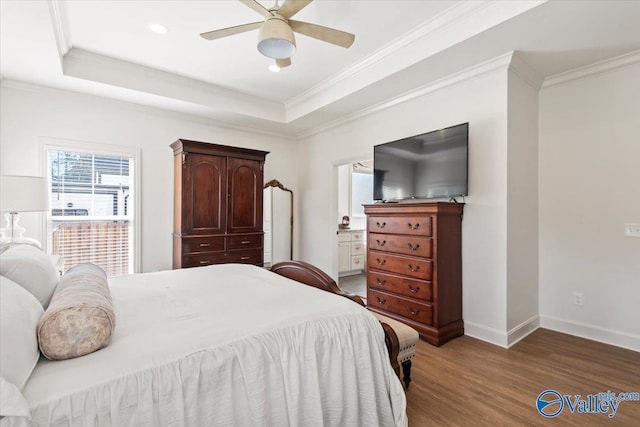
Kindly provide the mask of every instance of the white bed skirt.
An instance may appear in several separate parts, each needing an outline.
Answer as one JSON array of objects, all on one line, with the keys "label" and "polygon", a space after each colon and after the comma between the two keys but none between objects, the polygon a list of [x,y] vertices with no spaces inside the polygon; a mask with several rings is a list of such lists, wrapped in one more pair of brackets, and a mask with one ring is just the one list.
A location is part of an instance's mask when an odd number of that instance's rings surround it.
[{"label": "white bed skirt", "polygon": [[[192,269],[189,286],[184,284],[185,277],[162,276],[162,295],[154,300],[127,279],[111,287],[118,318],[117,334],[110,346],[91,355],[62,362],[40,361],[24,392],[30,406],[32,419],[7,417],[0,421],[1,426],[112,426],[116,427],[167,426],[407,426],[405,393],[389,363],[382,330],[377,320],[366,310],[346,299],[295,283],[258,268],[244,269],[232,266],[211,271],[217,276],[224,276],[222,292],[217,292],[209,279],[202,275],[207,268]],[[254,319],[246,319],[246,314],[233,304],[251,304],[251,298],[259,298],[264,295],[269,306]],[[239,293],[226,304],[203,304],[202,299],[213,301],[228,292]],[[136,295],[153,307],[148,313],[134,309]],[[164,310],[167,324],[155,325],[152,318]],[[185,294],[192,293],[200,303],[186,302]],[[159,286],[149,274],[146,286]],[[211,330],[216,324],[227,331],[220,333]],[[252,332],[248,325],[255,322],[260,330]],[[214,344],[203,345],[212,336]],[[104,373],[93,372],[103,366]]]}]

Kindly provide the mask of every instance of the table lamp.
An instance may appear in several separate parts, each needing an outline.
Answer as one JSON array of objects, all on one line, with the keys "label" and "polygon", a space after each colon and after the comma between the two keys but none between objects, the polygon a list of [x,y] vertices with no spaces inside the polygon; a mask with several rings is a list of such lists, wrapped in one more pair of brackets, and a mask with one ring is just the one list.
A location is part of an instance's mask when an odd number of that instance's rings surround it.
[{"label": "table lamp", "polygon": [[41,248],[40,242],[35,239],[24,237],[23,235],[26,230],[18,224],[19,218],[19,212],[39,212],[48,210],[48,183],[45,177],[4,175],[0,177],[0,212],[6,212],[6,227],[1,230],[0,244],[4,244],[25,243],[34,245]]}]

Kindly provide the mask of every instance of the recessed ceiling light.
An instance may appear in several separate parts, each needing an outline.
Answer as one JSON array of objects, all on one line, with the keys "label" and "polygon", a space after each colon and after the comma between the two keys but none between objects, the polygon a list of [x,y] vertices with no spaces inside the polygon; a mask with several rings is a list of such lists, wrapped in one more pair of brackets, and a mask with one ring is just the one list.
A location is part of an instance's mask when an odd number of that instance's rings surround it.
[{"label": "recessed ceiling light", "polygon": [[160,24],[150,24],[148,27],[151,31],[157,34],[166,34],[168,31],[167,27],[164,26]]},{"label": "recessed ceiling light", "polygon": [[272,64],[267,68],[271,71],[274,72],[279,72],[281,68],[276,64]]}]

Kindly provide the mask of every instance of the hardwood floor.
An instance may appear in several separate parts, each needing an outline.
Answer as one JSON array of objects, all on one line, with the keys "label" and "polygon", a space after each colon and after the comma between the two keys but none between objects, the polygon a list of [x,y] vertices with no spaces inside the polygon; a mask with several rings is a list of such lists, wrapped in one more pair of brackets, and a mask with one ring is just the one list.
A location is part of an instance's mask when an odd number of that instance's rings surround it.
[{"label": "hardwood floor", "polygon": [[640,392],[640,353],[544,329],[539,329],[508,350],[465,336],[456,339],[438,348],[420,340],[413,363],[411,384],[407,394],[407,410],[410,426],[442,425],[447,426],[472,426],[495,425],[503,426],[556,425],[588,426],[592,425],[621,426],[640,426],[640,401],[621,402],[614,417],[610,418],[603,414],[585,414],[571,413],[567,405],[557,417],[548,419],[539,414],[536,408],[536,399],[543,390],[552,389],[563,395],[580,395],[585,400],[587,395],[603,392]]}]

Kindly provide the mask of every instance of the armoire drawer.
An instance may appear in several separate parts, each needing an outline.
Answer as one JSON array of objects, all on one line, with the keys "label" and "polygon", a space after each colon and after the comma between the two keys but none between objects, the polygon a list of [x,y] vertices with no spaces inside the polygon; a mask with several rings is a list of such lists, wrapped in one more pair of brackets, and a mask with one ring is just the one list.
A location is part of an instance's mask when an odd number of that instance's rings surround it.
[{"label": "armoire drawer", "polygon": [[421,303],[375,290],[369,288],[368,293],[367,304],[374,307],[387,311],[424,324],[430,327],[433,323],[432,316],[432,305],[429,303]]},{"label": "armoire drawer", "polygon": [[227,250],[245,249],[262,248],[263,246],[263,234],[255,234],[253,235],[245,235],[231,236],[227,237]]},{"label": "armoire drawer", "polygon": [[261,264],[263,255],[263,251],[261,247],[260,249],[243,250],[229,251],[224,253],[224,261],[221,260],[220,262],[231,263],[240,263],[257,264]]},{"label": "armoire drawer", "polygon": [[223,237],[182,237],[182,254],[193,253],[206,252],[223,251],[225,242]]},{"label": "armoire drawer", "polygon": [[367,281],[368,287],[406,296],[418,299],[424,301],[432,301],[432,283],[428,281],[412,279],[405,277],[370,270],[367,275]]},{"label": "armoire drawer", "polygon": [[428,258],[432,258],[432,239],[428,237],[423,237],[400,235],[392,235],[373,233],[369,233],[369,245],[371,249],[415,256]]},{"label": "armoire drawer", "polygon": [[394,255],[372,250],[368,251],[367,265],[372,269],[383,270],[424,280],[431,280],[432,276],[432,264],[431,260],[400,255]]},{"label": "armoire drawer", "polygon": [[260,264],[262,263],[262,249],[258,249],[256,250],[243,250],[219,252],[188,254],[183,256],[183,267],[194,267],[208,265],[227,263],[237,263]]},{"label": "armoire drawer", "polygon": [[432,216],[405,216],[401,217],[389,216],[368,216],[368,233],[402,234],[424,236],[432,236]]}]

